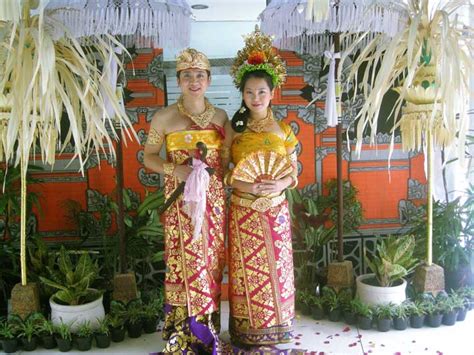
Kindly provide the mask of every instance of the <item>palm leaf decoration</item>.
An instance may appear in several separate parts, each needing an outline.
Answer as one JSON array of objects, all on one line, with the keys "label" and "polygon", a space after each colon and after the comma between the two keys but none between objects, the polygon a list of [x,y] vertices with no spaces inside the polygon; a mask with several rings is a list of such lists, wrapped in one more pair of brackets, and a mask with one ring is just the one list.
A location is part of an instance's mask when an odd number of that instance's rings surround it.
[{"label": "palm leaf decoration", "polygon": [[[408,16],[405,28],[392,38],[376,35],[360,53],[354,62],[349,77],[357,82],[358,73],[363,72],[362,88],[366,101],[358,116],[357,133],[358,137],[356,150],[360,152],[364,134],[369,130],[371,144],[375,144],[378,127],[377,122],[383,97],[388,91],[398,86],[399,96],[390,115],[393,120],[391,151],[393,149],[395,129],[401,128],[403,150],[417,150],[421,148],[422,140],[425,132],[430,128],[436,145],[446,148],[458,138],[458,150],[460,158],[464,158],[464,145],[468,122],[469,77],[474,67],[474,30],[461,22],[452,14],[470,4],[469,0],[450,0],[442,8],[438,2],[437,8],[429,8],[429,0],[409,0],[398,5],[405,7]],[[426,114],[400,116],[404,101],[425,107],[418,108]],[[361,40],[369,34],[363,34]]]},{"label": "palm leaf decoration", "polygon": [[[74,151],[73,159],[80,161],[81,171],[89,155],[110,149],[113,155],[113,139],[117,138],[113,125],[119,126],[125,130],[129,137],[136,135],[123,107],[119,105],[115,87],[109,83],[107,74],[112,60],[121,63],[114,50],[118,47],[124,49],[112,36],[93,36],[80,41],[72,37],[66,27],[48,16],[44,11],[47,1],[41,1],[36,15],[30,16],[29,0],[23,3],[21,20],[15,21],[0,21],[0,160],[14,163],[21,166],[22,182],[22,204],[26,199],[26,184],[25,180],[28,161],[31,153],[40,154],[43,162],[53,166],[57,151],[61,152],[67,144],[72,144]],[[25,210],[22,206],[21,231],[21,250],[22,284],[26,286],[25,240]],[[64,111],[69,122],[67,132],[61,132],[61,120]],[[59,29],[63,36],[55,39],[51,33],[53,28],[57,34]],[[105,110],[107,102],[111,109]],[[62,134],[64,141],[59,140]]]}]

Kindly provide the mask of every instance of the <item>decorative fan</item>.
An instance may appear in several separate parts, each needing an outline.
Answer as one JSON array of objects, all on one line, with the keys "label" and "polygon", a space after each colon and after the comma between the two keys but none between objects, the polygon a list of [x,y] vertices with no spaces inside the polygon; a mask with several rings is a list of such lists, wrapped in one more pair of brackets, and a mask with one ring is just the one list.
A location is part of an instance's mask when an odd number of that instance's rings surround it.
[{"label": "decorative fan", "polygon": [[250,154],[239,162],[237,164],[233,170],[232,179],[236,179],[245,182],[252,183],[259,182],[263,180],[278,180],[292,173],[293,171],[293,167],[288,157],[272,151],[258,151]]}]

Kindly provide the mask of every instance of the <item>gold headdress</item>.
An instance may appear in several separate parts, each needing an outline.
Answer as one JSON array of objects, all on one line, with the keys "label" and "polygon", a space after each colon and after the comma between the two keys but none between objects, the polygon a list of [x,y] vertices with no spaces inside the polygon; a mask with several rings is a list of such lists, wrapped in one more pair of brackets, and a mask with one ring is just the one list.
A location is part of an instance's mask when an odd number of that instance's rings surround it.
[{"label": "gold headdress", "polygon": [[191,48],[187,48],[181,52],[177,58],[177,63],[176,70],[177,72],[188,69],[200,69],[210,71],[210,63],[206,55],[199,51],[195,49]]},{"label": "gold headdress", "polygon": [[245,73],[258,70],[262,70],[266,72],[271,76],[274,87],[279,87],[285,79],[286,73],[286,69],[280,56],[276,54],[272,45],[271,37],[264,34],[256,27],[255,31],[253,32],[245,38],[245,44],[244,48],[238,51],[237,56],[231,69],[231,75],[233,76],[236,87],[240,89],[241,80]]}]

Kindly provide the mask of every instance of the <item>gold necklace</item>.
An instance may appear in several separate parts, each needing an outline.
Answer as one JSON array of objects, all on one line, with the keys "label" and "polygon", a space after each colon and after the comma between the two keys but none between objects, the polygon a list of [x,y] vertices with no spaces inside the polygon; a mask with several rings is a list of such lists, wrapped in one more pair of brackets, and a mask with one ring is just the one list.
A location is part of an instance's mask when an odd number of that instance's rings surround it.
[{"label": "gold necklace", "polygon": [[270,127],[274,120],[272,111],[269,107],[265,118],[263,119],[254,119],[250,118],[248,122],[247,127],[251,130],[257,133],[259,133],[263,132],[266,128]]},{"label": "gold necklace", "polygon": [[205,97],[205,109],[203,113],[197,114],[191,114],[184,108],[183,95],[181,95],[177,102],[178,111],[183,115],[190,118],[193,122],[197,124],[199,127],[204,128],[208,126],[215,114],[215,108]]}]

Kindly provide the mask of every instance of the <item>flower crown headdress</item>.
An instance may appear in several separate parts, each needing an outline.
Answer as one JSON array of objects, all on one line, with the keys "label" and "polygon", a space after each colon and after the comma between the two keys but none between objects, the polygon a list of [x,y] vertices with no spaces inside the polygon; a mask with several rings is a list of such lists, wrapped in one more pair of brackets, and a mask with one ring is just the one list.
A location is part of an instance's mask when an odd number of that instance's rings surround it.
[{"label": "flower crown headdress", "polygon": [[245,46],[239,51],[231,69],[231,75],[233,76],[236,87],[240,88],[241,81],[244,75],[248,72],[262,70],[266,72],[271,76],[274,87],[276,88],[280,86],[284,80],[286,75],[286,68],[280,56],[276,54],[272,45],[271,37],[264,34],[256,27],[255,31],[245,37]]}]

